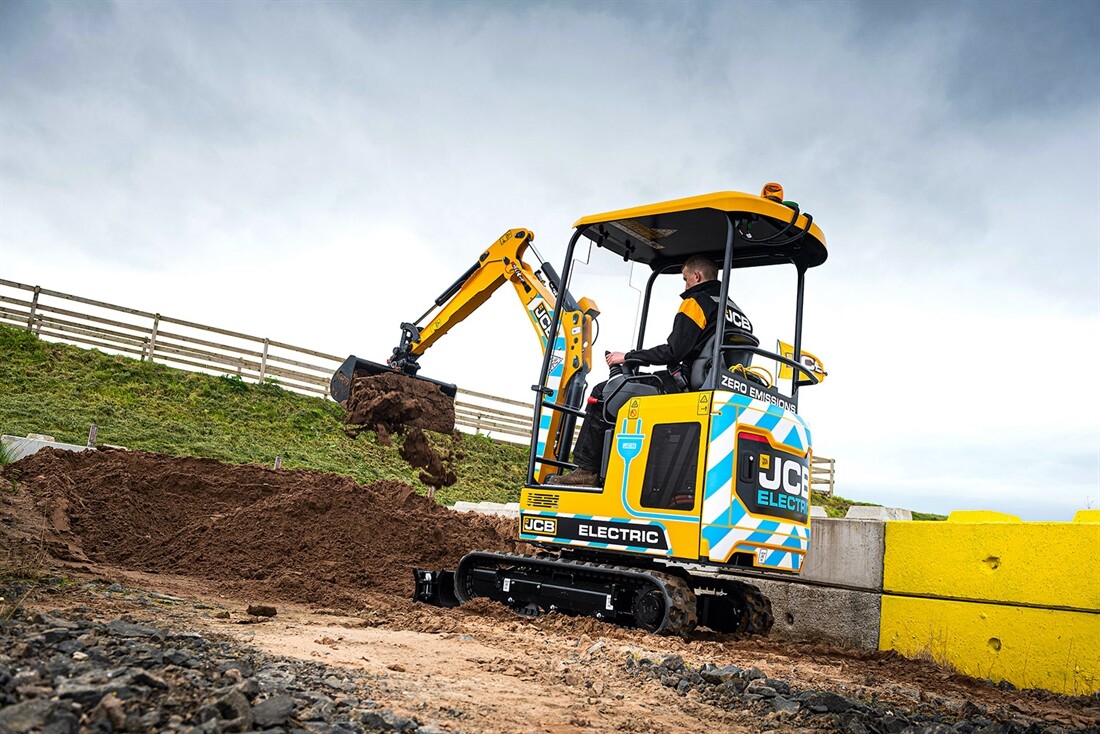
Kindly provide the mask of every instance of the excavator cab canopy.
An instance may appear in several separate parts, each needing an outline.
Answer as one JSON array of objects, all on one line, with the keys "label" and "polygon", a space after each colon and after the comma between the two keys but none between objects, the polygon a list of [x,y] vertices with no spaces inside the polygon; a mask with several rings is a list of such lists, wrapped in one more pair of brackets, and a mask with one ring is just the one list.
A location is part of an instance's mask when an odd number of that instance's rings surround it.
[{"label": "excavator cab canopy", "polygon": [[795,202],[781,202],[760,196],[736,192],[717,192],[708,194],[582,217],[574,226],[585,237],[628,260],[646,264],[655,271],[665,270],[697,254],[712,256],[718,263],[722,263],[727,243],[731,243],[731,268],[740,268],[793,262],[801,271],[821,264],[828,258],[824,235],[809,215],[801,213]]}]

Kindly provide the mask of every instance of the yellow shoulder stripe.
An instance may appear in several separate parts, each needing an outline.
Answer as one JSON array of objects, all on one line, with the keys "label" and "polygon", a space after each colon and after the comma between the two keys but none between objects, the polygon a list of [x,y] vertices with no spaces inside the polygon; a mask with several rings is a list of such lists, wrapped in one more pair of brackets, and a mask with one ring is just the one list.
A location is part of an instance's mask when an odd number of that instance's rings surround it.
[{"label": "yellow shoulder stripe", "polygon": [[701,307],[694,298],[690,298],[683,301],[679,309],[679,313],[683,314],[689,318],[701,329],[705,328],[706,320]]}]

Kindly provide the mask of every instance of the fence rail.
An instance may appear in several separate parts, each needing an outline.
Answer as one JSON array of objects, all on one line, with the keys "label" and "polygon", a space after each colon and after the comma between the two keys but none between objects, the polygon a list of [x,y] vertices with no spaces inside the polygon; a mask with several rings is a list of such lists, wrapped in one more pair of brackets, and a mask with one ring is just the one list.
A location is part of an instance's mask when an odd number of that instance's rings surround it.
[{"label": "fence rail", "polygon": [[[28,330],[48,340],[70,343],[208,373],[229,374],[257,382],[274,381],[282,388],[301,393],[329,397],[329,380],[346,356],[333,355],[260,337],[15,282],[0,279],[0,323]],[[455,401],[457,426],[517,442],[529,440],[534,404],[460,389]],[[810,484],[816,490],[832,494],[835,461],[814,456]],[[68,304],[79,304],[83,309],[66,308]]]}]

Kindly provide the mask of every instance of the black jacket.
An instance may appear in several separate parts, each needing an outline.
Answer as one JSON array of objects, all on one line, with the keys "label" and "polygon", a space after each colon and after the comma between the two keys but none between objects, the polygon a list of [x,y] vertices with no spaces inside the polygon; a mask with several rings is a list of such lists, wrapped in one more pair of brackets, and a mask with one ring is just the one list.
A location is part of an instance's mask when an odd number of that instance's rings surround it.
[{"label": "black jacket", "polygon": [[[704,343],[713,332],[715,327],[721,290],[721,281],[711,280],[695,285],[681,294],[682,303],[674,318],[673,328],[666,343],[655,347],[627,352],[626,359],[649,365],[663,365],[674,367],[682,364],[688,366],[698,357]],[[752,324],[732,299],[727,298],[726,321],[726,342],[736,339],[737,335],[752,334]]]}]

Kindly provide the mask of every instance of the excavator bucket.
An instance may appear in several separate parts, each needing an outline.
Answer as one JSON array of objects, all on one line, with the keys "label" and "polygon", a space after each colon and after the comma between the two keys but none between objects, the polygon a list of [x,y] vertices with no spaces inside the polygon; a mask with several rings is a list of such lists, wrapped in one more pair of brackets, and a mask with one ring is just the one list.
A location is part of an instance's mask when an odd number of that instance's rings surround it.
[{"label": "excavator bucket", "polygon": [[404,374],[387,365],[358,358],[353,355],[348,357],[333,376],[330,383],[330,396],[344,408],[346,425],[353,427],[376,429],[382,427],[389,431],[408,426],[447,434],[454,430],[455,413],[454,400],[457,390],[455,385],[428,378]]}]

